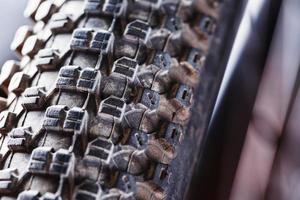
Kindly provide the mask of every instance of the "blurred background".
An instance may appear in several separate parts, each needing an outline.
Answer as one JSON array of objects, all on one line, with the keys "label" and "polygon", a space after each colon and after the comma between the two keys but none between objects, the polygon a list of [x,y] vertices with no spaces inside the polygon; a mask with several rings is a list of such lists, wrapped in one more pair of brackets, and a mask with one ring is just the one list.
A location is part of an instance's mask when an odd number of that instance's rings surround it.
[{"label": "blurred background", "polygon": [[190,193],[191,199],[210,199],[253,200],[268,199],[277,200],[300,199],[300,159],[299,155],[300,149],[300,125],[299,121],[300,111],[299,87],[300,47],[300,0],[247,0],[243,1],[240,24],[231,52],[208,131],[204,140],[197,173],[194,176]]},{"label": "blurred background", "polygon": [[[275,200],[300,199],[300,122],[300,95],[299,91],[300,75],[300,0],[236,0],[243,3],[239,29],[236,35],[232,36],[235,41],[231,52],[217,101],[210,124],[209,129],[203,142],[203,149],[199,158],[199,165],[194,176],[189,197],[195,199],[215,199],[250,200],[269,199]],[[0,66],[8,59],[16,59],[15,54],[8,49],[17,28],[21,25],[31,23],[22,16],[27,0],[2,0],[0,8]]]},{"label": "blurred background", "polygon": [[25,18],[23,15],[23,12],[26,6],[27,2],[27,0],[0,0],[0,25],[1,29],[0,34],[0,66],[2,66],[4,62],[8,59],[16,59],[16,55],[14,52],[10,51],[10,44],[13,39],[15,32],[19,26],[30,23],[30,20]]}]

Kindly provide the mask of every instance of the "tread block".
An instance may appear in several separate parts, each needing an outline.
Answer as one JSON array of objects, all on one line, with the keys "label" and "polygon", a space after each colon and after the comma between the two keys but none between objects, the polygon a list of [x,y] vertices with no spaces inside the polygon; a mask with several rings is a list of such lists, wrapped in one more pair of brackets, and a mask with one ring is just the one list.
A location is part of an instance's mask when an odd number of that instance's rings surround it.
[{"label": "tread block", "polygon": [[110,96],[101,102],[100,107],[98,113],[100,116],[104,115],[117,121],[121,122],[125,111],[126,105],[126,103],[122,99],[112,96]]},{"label": "tread block", "polygon": [[[144,108],[137,109],[133,108],[130,110],[126,111],[125,115],[124,116],[124,126],[126,126],[134,130],[138,130],[142,124],[141,124],[143,121],[143,116],[145,115],[146,111],[146,109]],[[151,125],[150,122],[149,125]]]},{"label": "tread block", "polygon": [[111,120],[107,120],[101,117],[97,116],[92,121],[90,128],[89,135],[90,133],[91,138],[95,138],[101,136],[99,137],[108,138],[113,137],[112,135],[116,132],[118,132],[118,128],[116,124]]},{"label": "tread block", "polygon": [[[24,45],[24,44],[28,37],[32,35],[33,32],[31,27],[25,25],[20,27],[19,27],[16,32],[14,36],[13,40],[10,46],[11,50],[15,51],[16,52],[21,55],[22,49]],[[38,0],[35,1],[39,2],[38,1]]]},{"label": "tread block", "polygon": [[145,108],[141,109],[134,109],[127,112],[126,112],[125,116],[126,118],[126,122],[129,127],[148,133],[152,133],[156,131],[160,127],[161,119],[162,119],[158,114],[157,110],[143,109]]},{"label": "tread block", "polygon": [[4,84],[7,85],[14,74],[20,70],[20,63],[16,61],[12,60],[7,60],[3,65],[1,69],[0,80],[0,85]]},{"label": "tread block", "polygon": [[137,77],[138,81],[144,89],[145,88],[152,88],[153,86],[154,79],[157,77],[155,76],[158,70],[157,69],[153,69],[153,67],[152,67],[148,69],[142,70],[138,72]]},{"label": "tread block", "polygon": [[132,130],[130,134],[129,143],[133,145],[132,146],[140,150],[141,149],[145,149],[145,148],[147,145],[149,138],[150,137],[152,136],[148,134],[141,131],[133,130]]},{"label": "tread block", "polygon": [[40,5],[44,0],[29,0],[26,7],[24,11],[24,16],[28,18],[32,18],[34,21],[34,17],[36,13],[36,12]]},{"label": "tread block", "polygon": [[89,46],[90,39],[92,35],[91,31],[87,30],[77,30],[79,29],[75,30],[72,36],[71,45],[71,49],[76,50],[86,50],[90,47]]},{"label": "tread block", "polygon": [[111,47],[114,40],[113,32],[112,34],[111,32],[104,30],[100,30],[95,33],[93,39],[92,39],[90,47],[91,51],[93,51],[99,53],[107,54],[109,52],[110,48]]},{"label": "tread block", "polygon": [[78,28],[80,29],[76,29],[73,34],[74,39],[90,40],[92,37],[93,31],[92,29]]},{"label": "tread block", "polygon": [[136,179],[134,175],[124,172],[120,172],[117,178],[115,186],[117,188],[115,188],[109,192],[112,194],[114,194],[119,193],[120,195],[120,191],[123,191],[127,193],[127,196],[130,192],[133,196],[136,190]]},{"label": "tread block", "polygon": [[171,16],[169,17],[168,17],[165,23],[165,28],[170,31],[173,32],[178,31],[182,29],[182,22],[180,17],[176,16]]},{"label": "tread block", "polygon": [[14,152],[27,152],[29,149],[32,142],[33,133],[31,127],[19,127],[21,128],[16,128],[12,130],[9,134],[9,139],[7,144],[9,149]]},{"label": "tread block", "polygon": [[50,147],[39,147],[35,149],[34,150],[30,159],[29,167],[29,171],[33,174],[49,175],[60,176],[60,175],[64,176],[68,176],[69,173],[74,164],[74,155],[67,150],[65,149],[59,149],[58,151],[54,152],[54,150]]},{"label": "tread block", "polygon": [[56,84],[57,88],[67,90],[85,92],[96,94],[98,91],[99,86],[100,88],[101,79],[101,75],[100,71],[90,67],[85,68],[81,70],[81,68],[77,66],[65,66],[60,69],[58,78],[56,82]]},{"label": "tread block", "polygon": [[31,190],[28,190],[21,192],[18,196],[17,200],[62,200],[62,198],[56,194],[51,193],[47,192],[42,196],[39,191]]},{"label": "tread block", "polygon": [[99,160],[105,163],[109,163],[109,158],[110,160],[112,153],[113,155],[114,146],[112,142],[104,138],[99,137],[97,138],[88,144],[85,154],[85,158],[92,158],[98,160]]},{"label": "tread block", "polygon": [[28,169],[29,167],[28,171],[34,174],[45,174],[48,172],[50,163],[51,163],[52,158],[52,154],[53,150],[51,147],[39,147],[35,149],[34,149],[31,155],[29,166]]},{"label": "tread block", "polygon": [[147,156],[145,154],[143,150],[140,151],[136,149],[131,146],[119,145],[116,149],[116,150],[112,156],[111,161],[111,165],[110,165],[113,169],[117,169],[119,171],[127,172],[134,175],[139,175],[145,171],[149,166],[149,160]]},{"label": "tread block", "polygon": [[216,21],[211,17],[204,15],[201,17],[200,18],[196,27],[196,29],[198,32],[203,34],[208,37],[212,35],[215,31],[216,27]]},{"label": "tread block", "polygon": [[150,25],[146,22],[140,20],[137,20],[130,22],[126,27],[124,34],[124,37],[130,40],[141,41],[144,43],[146,43],[148,40],[149,36],[151,32],[151,29]]},{"label": "tread block", "polygon": [[54,14],[53,14],[50,20],[49,25],[50,30],[54,33],[65,33],[71,31],[73,29],[74,23],[71,18],[67,15],[63,13],[56,13]]},{"label": "tread block", "polygon": [[39,192],[34,190],[27,190],[22,192],[18,195],[18,196],[17,200],[39,200],[40,195],[41,196]]},{"label": "tread block", "polygon": [[41,3],[36,11],[35,18],[36,21],[42,21],[46,22],[50,17],[52,13],[53,14],[57,9],[57,8],[53,2],[54,1],[47,0]]},{"label": "tread block", "polygon": [[125,57],[123,57],[115,61],[112,69],[112,73],[113,73],[119,74],[131,80],[132,81],[135,79],[137,72],[139,68],[138,64],[136,60]]},{"label": "tread block", "polygon": [[0,170],[0,194],[6,194],[14,192],[17,188],[18,178],[18,170],[16,169],[6,168],[8,169]]},{"label": "tread block", "polygon": [[102,98],[109,97],[107,96],[113,95],[120,98],[129,99],[132,93],[132,88],[130,84],[128,84],[128,80],[118,74],[114,73],[113,73],[109,76],[104,76],[101,82],[101,92]]},{"label": "tread block", "polygon": [[172,59],[170,55],[166,52],[159,52],[155,54],[155,56],[153,60],[153,64],[161,69],[168,69],[170,68],[172,63]]},{"label": "tread block", "polygon": [[105,0],[105,2],[102,9],[104,13],[105,13],[115,16],[120,16],[127,5],[125,4],[127,4],[126,0]]},{"label": "tread block", "polygon": [[114,40],[114,34],[106,30],[101,30],[95,31],[91,29],[82,28],[80,29],[76,29],[73,34],[72,37],[70,47],[71,45],[71,49],[75,50],[84,51],[88,51],[97,53],[108,54],[111,50]]},{"label": "tread block", "polygon": [[101,73],[97,70],[93,68],[87,67],[89,68],[84,68],[80,73],[80,75],[76,86],[79,91],[81,91],[96,94],[97,90],[100,85],[101,79]]},{"label": "tread block", "polygon": [[187,58],[187,62],[191,64],[194,68],[198,69],[198,70],[202,68],[204,64],[206,57],[206,56],[203,51],[202,51],[199,49],[193,48],[188,54]]},{"label": "tread block", "polygon": [[101,197],[103,199],[120,199],[133,200],[137,198],[134,197],[134,193],[130,192],[132,193],[126,193],[117,188],[113,188],[109,190],[108,193],[103,194]]},{"label": "tread block", "polygon": [[34,110],[38,110],[43,109],[46,103],[46,95],[45,88],[43,87],[32,87],[26,89],[23,94],[22,105],[27,111]]},{"label": "tread block", "polygon": [[57,105],[56,106],[52,106],[47,108],[45,116],[43,123],[43,127],[48,131],[54,131],[58,132],[63,130],[63,125],[65,118],[67,110],[67,106]]},{"label": "tread block", "polygon": [[56,106],[51,106],[47,108],[45,116],[43,123],[43,127],[48,131],[62,132],[67,133],[72,133],[81,135],[85,134],[87,125],[88,123],[88,115],[86,111],[81,108],[77,107],[74,107],[69,110],[68,107],[59,105],[54,105]]},{"label": "tread block", "polygon": [[60,89],[71,90],[76,90],[77,79],[78,79],[80,72],[80,67],[76,66],[65,66],[61,68],[59,72],[58,78],[56,82],[56,86]]},{"label": "tread block", "polygon": [[32,58],[39,50],[43,45],[43,44],[42,40],[39,39],[37,35],[32,35],[28,37],[24,43],[23,46],[21,53],[24,57],[26,55]]},{"label": "tread block", "polygon": [[85,118],[87,114],[86,113],[83,109],[77,107],[73,107],[75,108],[72,108],[68,111],[64,122],[63,129],[66,132],[72,132],[76,131],[77,132],[81,131],[82,127],[83,127]]},{"label": "tread block", "polygon": [[146,89],[144,89],[141,100],[140,99],[140,103],[146,106],[147,107],[151,110],[153,110],[159,107],[160,101],[160,97],[159,93],[156,92],[152,90]]},{"label": "tread block", "polygon": [[176,153],[173,146],[165,139],[161,138],[157,139],[152,139],[148,141],[148,145],[146,149],[145,150],[146,155],[152,160],[163,164],[168,164],[176,157]]},{"label": "tread block", "polygon": [[26,74],[22,72],[16,72],[11,79],[8,87],[8,91],[11,92],[12,92],[19,96],[22,92],[24,92],[27,87],[28,87],[30,79],[29,75]]},{"label": "tread block", "polygon": [[84,200],[89,199],[87,200],[97,199],[101,196],[102,192],[103,192],[101,187],[97,182],[85,181],[76,188],[73,199],[78,200]]},{"label": "tread block", "polygon": [[159,163],[156,165],[156,169],[155,169],[152,181],[158,186],[165,189],[167,188],[169,183],[168,183],[172,174],[171,170],[168,165],[163,164]]},{"label": "tread block", "polygon": [[160,200],[167,199],[167,197],[165,191],[160,187],[153,182],[151,181],[148,181],[144,182],[137,182],[136,185],[136,193],[135,197],[138,199],[142,198],[145,199],[153,199]]},{"label": "tread block", "polygon": [[181,125],[173,123],[168,123],[168,124],[164,130],[163,131],[164,138],[169,142],[175,146],[182,141],[184,136],[183,137],[184,130],[183,132],[183,127]]},{"label": "tread block", "polygon": [[1,134],[5,134],[10,131],[13,127],[16,120],[16,114],[12,112],[8,111],[4,111],[0,113],[0,132]]},{"label": "tread block", "polygon": [[73,33],[70,46],[71,46],[71,49],[76,50],[88,50],[90,44],[89,44],[91,40],[93,35],[92,34],[92,30],[90,29],[76,29]]},{"label": "tread block", "polygon": [[42,71],[53,70],[57,69],[57,66],[59,62],[60,56],[59,51],[56,49],[49,48],[45,48],[45,49],[40,50],[37,55],[36,65],[38,69]]},{"label": "tread block", "polygon": [[101,169],[103,164],[100,159],[89,156],[84,156],[81,163],[80,161],[79,164],[76,165],[76,173],[77,171],[79,175],[85,179],[90,180],[96,181],[99,177],[99,171],[101,174]]},{"label": "tread block", "polygon": [[50,174],[58,174],[56,175],[65,174],[65,175],[67,174],[69,169],[72,164],[71,165],[72,154],[67,150],[63,149],[59,149],[53,156],[52,163],[50,164],[49,171]]},{"label": "tread block", "polygon": [[181,105],[184,107],[189,107],[191,104],[191,100],[193,93],[191,87],[188,86],[183,84],[181,84],[173,90],[173,94],[170,96],[172,97]]},{"label": "tread block", "polygon": [[86,0],[85,5],[84,12],[90,14],[101,14],[102,12],[103,0]]}]

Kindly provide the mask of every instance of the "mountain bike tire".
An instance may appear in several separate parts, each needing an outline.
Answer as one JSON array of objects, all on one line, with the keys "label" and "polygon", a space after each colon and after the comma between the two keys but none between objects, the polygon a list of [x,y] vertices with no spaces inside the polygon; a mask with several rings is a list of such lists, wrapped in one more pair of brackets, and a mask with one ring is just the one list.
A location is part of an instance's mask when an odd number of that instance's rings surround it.
[{"label": "mountain bike tire", "polygon": [[[30,0],[23,14],[35,21],[33,26],[23,26],[18,29],[10,47],[20,55],[20,61],[9,60],[3,65],[0,77],[1,92],[0,109],[1,156],[0,187],[1,199],[29,200],[34,199],[106,199],[139,199],[143,200],[182,199],[184,191],[174,191],[174,185],[179,185],[188,172],[176,169],[181,157],[192,158],[180,146],[191,133],[186,132],[194,102],[194,93],[202,79],[206,58],[212,47],[211,42],[218,24],[219,14],[222,2],[211,0],[186,1],[173,0]],[[196,153],[199,147],[191,146]]]}]

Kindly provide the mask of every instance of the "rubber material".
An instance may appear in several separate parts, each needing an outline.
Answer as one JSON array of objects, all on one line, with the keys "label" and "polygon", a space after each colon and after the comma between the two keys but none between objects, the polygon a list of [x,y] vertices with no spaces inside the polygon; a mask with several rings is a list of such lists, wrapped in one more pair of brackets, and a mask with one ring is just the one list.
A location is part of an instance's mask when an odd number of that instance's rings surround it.
[{"label": "rubber material", "polygon": [[217,24],[219,3],[206,0],[189,1],[161,0],[152,1],[148,0],[30,0],[24,14],[36,21],[33,27],[23,26],[18,29],[10,48],[22,56],[20,61],[8,61],[4,64],[0,77],[1,90],[0,109],[1,156],[0,187],[1,199],[123,199],[136,199],[151,200],[168,199],[168,187],[170,176],[182,176],[181,172],[169,171],[170,166],[176,157],[178,147],[184,139],[184,128],[190,117],[190,110],[193,103],[193,90],[199,81],[210,42]]}]

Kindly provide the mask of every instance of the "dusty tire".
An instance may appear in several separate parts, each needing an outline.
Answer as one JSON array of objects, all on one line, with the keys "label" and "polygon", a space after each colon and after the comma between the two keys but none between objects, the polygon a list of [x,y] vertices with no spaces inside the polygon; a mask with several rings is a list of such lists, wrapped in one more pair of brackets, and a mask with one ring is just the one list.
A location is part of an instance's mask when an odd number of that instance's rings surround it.
[{"label": "dusty tire", "polygon": [[1,152],[0,191],[1,199],[139,199],[147,200],[168,199],[170,176],[183,176],[173,165],[179,147],[185,136],[185,126],[190,117],[190,110],[193,103],[193,91],[199,80],[212,35],[215,29],[218,15],[216,2],[203,0],[187,1],[107,0],[103,1],[91,0],[30,0],[24,14],[35,21],[34,27],[22,26],[17,32],[11,46],[21,57],[20,61],[8,61],[4,64],[0,78],[1,88],[0,113]]}]

